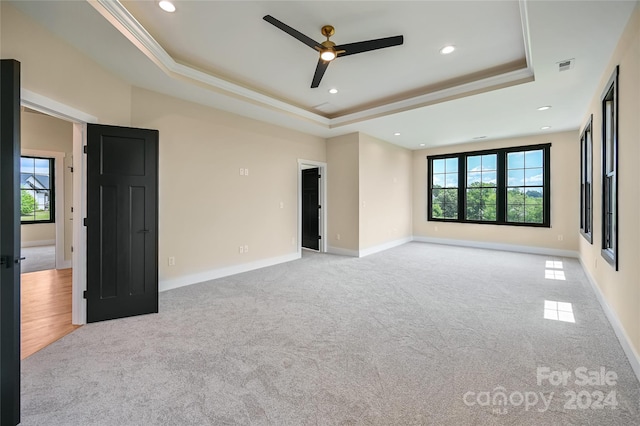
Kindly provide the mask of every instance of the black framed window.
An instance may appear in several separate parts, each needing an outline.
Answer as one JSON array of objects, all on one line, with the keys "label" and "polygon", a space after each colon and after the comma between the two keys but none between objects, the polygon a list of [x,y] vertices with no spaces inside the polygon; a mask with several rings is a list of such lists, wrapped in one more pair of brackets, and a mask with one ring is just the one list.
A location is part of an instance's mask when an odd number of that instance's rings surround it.
[{"label": "black framed window", "polygon": [[592,198],[593,164],[592,156],[593,152],[592,133],[592,126],[593,116],[591,116],[580,137],[580,178],[581,182],[580,203],[580,232],[589,243],[592,243],[592,231],[593,219],[592,206],[593,202]]},{"label": "black framed window", "polygon": [[429,191],[432,196],[431,210],[435,218],[446,219],[458,219],[459,171],[459,162],[457,157],[444,158],[435,159],[432,163],[432,168],[433,172]]},{"label": "black framed window", "polygon": [[607,85],[602,98],[602,205],[602,256],[618,271],[618,184],[617,180],[618,170],[618,101],[618,77],[619,69],[617,66]]},{"label": "black framed window", "polygon": [[428,156],[428,220],[470,223],[483,223],[503,225],[550,226],[550,144],[506,148],[444,155]]},{"label": "black framed window", "polygon": [[20,207],[21,219],[21,224],[44,223],[55,223],[55,218],[54,163],[55,159],[38,157],[22,156],[20,160],[20,179],[21,201]]}]

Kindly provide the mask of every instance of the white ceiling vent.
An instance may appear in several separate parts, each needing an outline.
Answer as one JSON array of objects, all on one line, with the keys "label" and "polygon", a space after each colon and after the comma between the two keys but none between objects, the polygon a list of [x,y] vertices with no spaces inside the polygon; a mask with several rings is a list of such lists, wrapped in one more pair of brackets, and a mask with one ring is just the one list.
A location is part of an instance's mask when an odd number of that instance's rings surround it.
[{"label": "white ceiling vent", "polygon": [[560,72],[569,70],[573,68],[575,61],[574,57],[571,59],[566,60],[558,62],[557,63],[558,67],[558,71]]}]

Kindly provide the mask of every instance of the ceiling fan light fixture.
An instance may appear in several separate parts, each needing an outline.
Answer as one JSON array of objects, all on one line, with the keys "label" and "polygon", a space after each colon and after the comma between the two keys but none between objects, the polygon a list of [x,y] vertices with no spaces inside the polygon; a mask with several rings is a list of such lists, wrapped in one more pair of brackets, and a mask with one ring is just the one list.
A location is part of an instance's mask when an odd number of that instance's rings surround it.
[{"label": "ceiling fan light fixture", "polygon": [[174,4],[171,1],[167,0],[161,0],[159,3],[159,7],[165,11],[170,13],[175,12],[176,8]]},{"label": "ceiling fan light fixture", "polygon": [[333,60],[336,58],[336,54],[334,50],[332,49],[323,49],[320,54],[321,59],[328,62]]}]

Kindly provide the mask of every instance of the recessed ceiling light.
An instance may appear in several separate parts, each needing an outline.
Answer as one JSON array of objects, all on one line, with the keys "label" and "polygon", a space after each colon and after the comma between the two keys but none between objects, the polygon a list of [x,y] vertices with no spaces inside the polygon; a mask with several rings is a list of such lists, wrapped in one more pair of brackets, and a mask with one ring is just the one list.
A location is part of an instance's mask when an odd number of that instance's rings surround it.
[{"label": "recessed ceiling light", "polygon": [[551,108],[551,106],[542,106],[536,109],[539,111],[542,111],[547,110]]},{"label": "recessed ceiling light", "polygon": [[331,94],[335,94],[338,93],[338,89],[334,88],[332,88],[327,91]]},{"label": "recessed ceiling light", "polygon": [[427,144],[424,143],[420,143],[422,144],[419,144],[419,146],[423,147]]},{"label": "recessed ceiling light", "polygon": [[541,127],[541,130],[547,130],[551,128],[551,126],[545,126]]},{"label": "recessed ceiling light", "polygon": [[176,8],[174,4],[171,1],[167,0],[161,0],[159,3],[160,8],[167,12],[175,12]]},{"label": "recessed ceiling light", "polygon": [[451,53],[455,50],[455,46],[451,45],[448,45],[441,48],[440,51],[441,54],[446,55]]},{"label": "recessed ceiling light", "polygon": [[475,137],[472,139],[477,140],[486,138],[486,136],[477,136],[479,137]]},{"label": "recessed ceiling light", "polygon": [[400,132],[396,132],[395,131],[394,136],[399,136],[402,134]]}]

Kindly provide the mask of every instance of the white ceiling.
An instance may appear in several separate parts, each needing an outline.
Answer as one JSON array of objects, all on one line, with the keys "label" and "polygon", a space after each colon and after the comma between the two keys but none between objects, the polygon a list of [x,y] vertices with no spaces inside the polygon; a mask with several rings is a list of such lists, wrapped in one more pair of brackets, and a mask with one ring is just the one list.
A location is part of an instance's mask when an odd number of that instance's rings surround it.
[{"label": "white ceiling", "polygon": [[[161,11],[156,1],[13,1],[17,7],[87,55],[131,84],[324,137],[359,131],[411,149],[468,142],[481,135],[491,139],[542,133],[541,126],[552,126],[547,132],[577,129],[617,41],[637,1],[627,1],[341,1],[174,1],[178,11],[172,14]],[[261,19],[267,13],[320,42],[320,27],[328,23],[337,29],[332,41],[340,44],[404,34],[404,45],[336,59],[328,69],[318,89],[309,88],[317,60],[317,52]],[[575,57],[573,69],[558,73],[557,62]],[[448,57],[438,54],[439,48],[453,43],[458,49]],[[550,111],[536,111],[541,105],[552,105]],[[327,92],[333,86],[340,91],[333,96]]]}]

